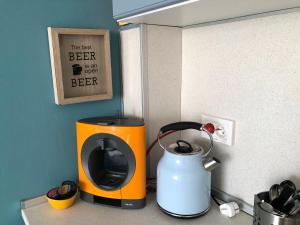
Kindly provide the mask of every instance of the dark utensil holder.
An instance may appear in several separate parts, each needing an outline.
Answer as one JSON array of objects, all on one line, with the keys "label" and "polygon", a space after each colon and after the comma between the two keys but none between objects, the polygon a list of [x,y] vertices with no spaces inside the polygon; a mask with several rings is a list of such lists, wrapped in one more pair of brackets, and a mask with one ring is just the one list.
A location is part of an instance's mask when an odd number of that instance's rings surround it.
[{"label": "dark utensil holder", "polygon": [[261,207],[259,203],[263,201],[268,201],[269,197],[269,192],[262,192],[255,195],[254,200],[254,208],[253,225],[300,225],[300,217],[296,217],[286,216],[277,215],[274,213],[276,212],[272,213],[266,211],[262,208]]}]

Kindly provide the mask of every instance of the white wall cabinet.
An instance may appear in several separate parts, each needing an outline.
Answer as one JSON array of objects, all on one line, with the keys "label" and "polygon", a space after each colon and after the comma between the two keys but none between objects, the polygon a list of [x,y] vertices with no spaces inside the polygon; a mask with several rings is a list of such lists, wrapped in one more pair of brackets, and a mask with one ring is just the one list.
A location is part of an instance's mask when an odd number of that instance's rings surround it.
[{"label": "white wall cabinet", "polygon": [[[142,11],[136,10],[122,17],[117,18],[119,22],[137,23],[148,24],[153,24],[184,27],[185,26],[210,22],[213,22],[227,19],[238,18],[246,16],[256,15],[257,16],[263,13],[281,13],[287,10],[299,9],[300,5],[300,0],[221,0],[187,0],[185,1],[168,1],[168,4],[163,4],[166,0],[158,4],[159,8],[154,8],[149,7],[147,11],[144,7]],[[114,7],[117,7],[117,0]]]},{"label": "white wall cabinet", "polygon": [[127,1],[121,0],[112,0],[113,6],[113,14],[114,18],[118,19],[127,17],[151,10],[163,7],[169,5],[184,1],[187,1],[185,0],[125,0]]}]

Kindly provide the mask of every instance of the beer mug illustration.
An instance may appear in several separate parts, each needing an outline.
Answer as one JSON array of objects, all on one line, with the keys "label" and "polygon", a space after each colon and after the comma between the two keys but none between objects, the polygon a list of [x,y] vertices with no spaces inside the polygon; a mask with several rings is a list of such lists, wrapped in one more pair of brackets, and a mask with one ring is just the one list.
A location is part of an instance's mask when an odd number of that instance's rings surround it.
[{"label": "beer mug illustration", "polygon": [[82,69],[82,67],[78,64],[74,64],[72,65],[73,71],[73,75],[81,75]]}]

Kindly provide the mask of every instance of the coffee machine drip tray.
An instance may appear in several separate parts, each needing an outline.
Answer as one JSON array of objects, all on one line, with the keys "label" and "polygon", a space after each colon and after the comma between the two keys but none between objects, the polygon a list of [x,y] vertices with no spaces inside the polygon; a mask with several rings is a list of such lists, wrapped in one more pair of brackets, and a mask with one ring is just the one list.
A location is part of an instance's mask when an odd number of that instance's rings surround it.
[{"label": "coffee machine drip tray", "polygon": [[105,189],[110,189],[112,187],[120,187],[125,179],[126,179],[127,173],[119,173],[115,171],[112,171],[106,170],[104,174],[99,183]]},{"label": "coffee machine drip tray", "polygon": [[121,139],[116,136],[109,134],[96,134],[89,137],[85,142],[83,146],[81,155],[83,167],[86,174],[90,180],[95,185],[101,189],[106,190],[115,190],[120,188],[127,184],[133,175],[135,168],[135,161],[134,156],[128,145]]}]

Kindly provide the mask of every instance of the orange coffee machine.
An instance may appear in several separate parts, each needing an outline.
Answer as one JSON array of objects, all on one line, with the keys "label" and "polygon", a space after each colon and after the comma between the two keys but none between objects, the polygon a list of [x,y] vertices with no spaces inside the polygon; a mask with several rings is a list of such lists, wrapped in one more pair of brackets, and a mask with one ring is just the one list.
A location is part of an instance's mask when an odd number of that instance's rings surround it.
[{"label": "orange coffee machine", "polygon": [[77,122],[78,167],[79,175],[80,195],[83,200],[94,203],[106,204],[130,209],[141,208],[145,206],[146,186],[146,160],[145,137],[145,129],[143,120],[139,119],[119,118],[106,118],[100,117],[98,118],[92,118],[82,119]]}]

